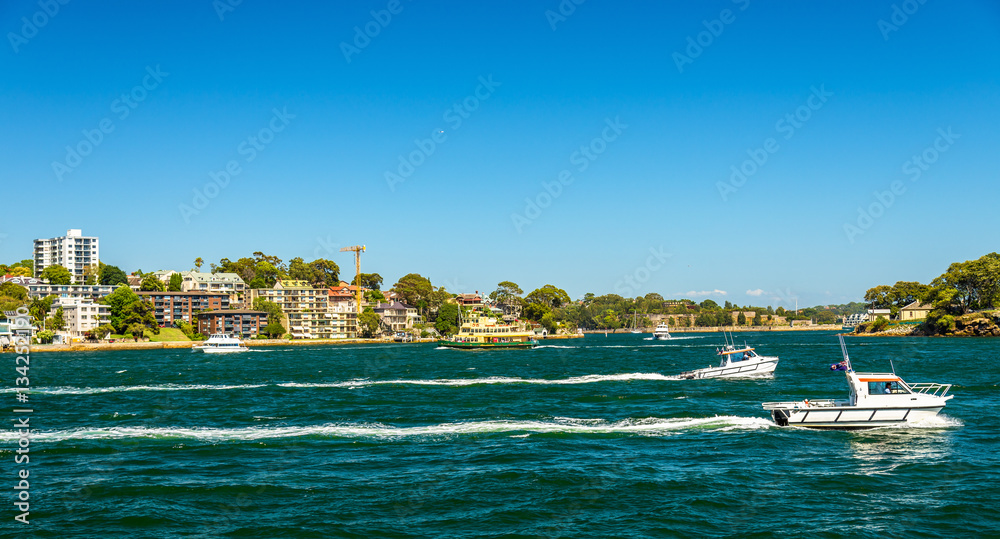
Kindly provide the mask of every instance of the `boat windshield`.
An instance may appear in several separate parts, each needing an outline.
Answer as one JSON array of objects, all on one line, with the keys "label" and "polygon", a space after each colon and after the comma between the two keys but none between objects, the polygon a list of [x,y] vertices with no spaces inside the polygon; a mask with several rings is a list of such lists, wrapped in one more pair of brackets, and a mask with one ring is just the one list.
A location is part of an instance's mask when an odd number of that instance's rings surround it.
[{"label": "boat windshield", "polygon": [[868,381],[868,390],[870,395],[887,394],[909,394],[910,392],[905,386],[897,381]]}]

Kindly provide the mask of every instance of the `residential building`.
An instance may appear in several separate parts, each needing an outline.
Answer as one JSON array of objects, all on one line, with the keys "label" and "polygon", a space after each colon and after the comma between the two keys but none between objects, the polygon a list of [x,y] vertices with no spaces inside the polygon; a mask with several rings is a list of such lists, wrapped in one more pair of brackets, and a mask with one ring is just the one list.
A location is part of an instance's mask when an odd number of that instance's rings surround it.
[{"label": "residential building", "polygon": [[137,275],[129,275],[126,277],[128,286],[135,292],[139,292],[141,287],[142,277]]},{"label": "residential building", "polygon": [[925,304],[918,300],[911,303],[902,308],[899,313],[900,320],[918,320],[925,319],[933,308],[933,306],[929,304]]},{"label": "residential building", "polygon": [[469,307],[481,307],[483,304],[483,299],[477,290],[474,294],[469,294],[465,293],[457,295],[455,299],[460,306]]},{"label": "residential building", "polygon": [[106,305],[93,303],[92,301],[79,298],[59,298],[53,302],[50,311],[50,316],[55,315],[59,308],[63,308],[63,318],[66,325],[64,332],[71,338],[83,338],[86,332],[96,328],[101,325],[110,323],[110,312]]},{"label": "residential building", "polygon": [[0,277],[0,284],[7,282],[11,282],[25,287],[32,284],[43,284],[42,280],[37,278],[20,276],[9,274],[7,274]]},{"label": "residential building", "polygon": [[268,323],[267,313],[262,311],[237,309],[235,310],[219,310],[205,311],[197,314],[197,331],[204,335],[210,335],[216,333],[227,333],[246,338],[256,337]]},{"label": "residential building", "polygon": [[193,324],[197,324],[196,314],[201,311],[228,309],[230,303],[229,296],[225,294],[218,294],[194,292],[173,292],[139,291],[140,297],[147,298],[152,302],[157,323],[161,327],[171,326],[175,321],[179,320]]},{"label": "residential building", "polygon": [[25,287],[28,291],[29,298],[34,299],[39,299],[53,294],[59,298],[77,298],[82,299],[97,300],[106,296],[112,293],[116,286],[112,285],[60,285],[44,283],[38,284],[30,284]]},{"label": "residential building", "polygon": [[153,273],[163,283],[168,284],[172,275],[178,273],[182,276],[181,291],[191,291],[228,294],[232,303],[242,302],[246,289],[246,285],[243,279],[236,273],[216,273],[192,271],[179,272],[171,270],[162,270]]},{"label": "residential building", "polygon": [[293,337],[299,339],[327,339],[346,338],[351,335],[348,325],[349,314],[343,310],[343,306],[331,308],[329,297],[330,289],[314,287],[306,281],[279,279],[273,288],[265,289],[250,289],[250,304],[258,298],[278,304],[283,311],[284,319],[280,322]]},{"label": "residential building", "polygon": [[385,324],[389,328],[394,332],[399,332],[406,331],[413,328],[413,324],[418,320],[416,308],[409,306],[397,301],[392,303],[383,303],[374,308],[375,313],[378,314]]},{"label": "residential building", "polygon": [[[357,338],[357,314],[356,287],[351,287],[342,282],[342,286],[336,287],[331,287],[328,292],[328,309],[332,312],[340,315],[336,320],[338,330],[334,333],[344,334],[347,338]],[[350,288],[354,288],[353,292]]]},{"label": "residential building", "polygon": [[867,309],[868,319],[873,321],[880,317],[887,319],[887,320],[891,318],[891,309]]},{"label": "residential building", "polygon": [[46,267],[57,264],[66,268],[70,271],[73,283],[84,283],[84,271],[90,266],[97,266],[99,259],[99,246],[97,237],[83,237],[81,229],[69,229],[65,236],[48,239],[34,239],[34,276],[39,278]]}]

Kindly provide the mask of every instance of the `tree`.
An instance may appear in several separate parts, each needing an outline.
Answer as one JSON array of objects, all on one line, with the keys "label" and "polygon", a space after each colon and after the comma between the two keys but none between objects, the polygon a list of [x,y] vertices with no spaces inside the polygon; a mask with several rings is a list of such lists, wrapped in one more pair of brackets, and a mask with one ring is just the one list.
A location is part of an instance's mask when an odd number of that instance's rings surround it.
[{"label": "tree", "polygon": [[37,332],[36,337],[39,343],[43,344],[47,344],[51,343],[54,339],[54,332],[47,330],[44,330]]},{"label": "tree", "polygon": [[965,313],[975,309],[989,309],[1000,303],[1000,254],[993,252],[973,261],[959,262],[951,264],[946,272],[931,282],[934,289],[931,293],[935,299],[935,306],[949,307],[960,313]]},{"label": "tree", "polygon": [[549,335],[555,335],[557,330],[557,322],[555,317],[551,311],[542,316],[540,323],[547,331]]},{"label": "tree", "polygon": [[497,289],[489,294],[489,299],[497,303],[504,305],[511,305],[520,302],[523,291],[517,284],[511,281],[503,281],[498,284]]},{"label": "tree", "polygon": [[194,263],[196,270],[200,271],[200,269],[204,263],[203,259],[201,257],[197,257],[194,262]]},{"label": "tree", "polygon": [[718,325],[716,317],[713,313],[707,312],[701,312],[697,317],[694,322],[695,326],[703,327],[707,327],[714,326]]},{"label": "tree", "polygon": [[873,309],[884,309],[889,308],[892,302],[891,296],[893,288],[886,285],[879,285],[866,291],[864,299],[871,304]]},{"label": "tree", "polygon": [[52,320],[50,327],[55,330],[64,330],[66,326],[64,315],[64,310],[62,306],[59,306],[55,314],[53,315]]},{"label": "tree", "polygon": [[717,310],[721,308],[714,300],[706,299],[700,303],[700,307],[704,310]]},{"label": "tree", "polygon": [[459,306],[454,303],[445,303],[439,307],[434,325],[434,327],[441,335],[450,335],[457,331],[459,322],[458,318],[459,312]]},{"label": "tree", "polygon": [[39,276],[51,284],[64,285],[72,284],[72,275],[68,269],[58,264],[54,264],[46,267]]},{"label": "tree", "polygon": [[421,303],[426,306],[431,295],[434,290],[429,279],[415,273],[411,273],[402,277],[392,288],[403,298],[404,303],[414,306],[421,306]]},{"label": "tree", "polygon": [[166,291],[181,291],[182,287],[183,279],[180,273],[173,273],[170,277],[168,286]]},{"label": "tree", "polygon": [[146,326],[140,323],[133,323],[128,325],[125,331],[125,334],[130,334],[135,341],[137,341],[143,338]]},{"label": "tree", "polygon": [[128,281],[126,273],[118,267],[101,263],[99,263],[99,283],[102,285],[127,285]]},{"label": "tree", "polygon": [[[522,316],[526,319],[534,321],[540,321],[543,316],[551,311],[551,309],[548,305],[540,303],[528,303],[523,311]],[[615,318],[616,322],[617,318]]]},{"label": "tree", "polygon": [[[130,303],[124,310],[122,314],[121,326],[125,328],[132,328],[137,325],[150,329],[155,334],[159,334],[160,330],[158,323],[153,312],[151,304],[141,300]],[[129,330],[128,333],[134,333]]]},{"label": "tree", "polygon": [[568,295],[564,290],[549,284],[547,284],[542,287],[531,292],[525,298],[526,303],[535,303],[544,305],[552,308],[556,308],[571,301]]},{"label": "tree", "polygon": [[285,334],[286,330],[280,322],[276,321],[271,321],[263,328],[262,328],[261,332],[269,337],[269,338],[274,339],[278,338]]},{"label": "tree", "polygon": [[108,306],[110,318],[110,324],[115,328],[115,332],[121,334],[125,332],[126,326],[122,323],[127,315],[127,309],[131,304],[142,301],[140,297],[127,286],[119,286],[110,294],[98,301]]},{"label": "tree", "polygon": [[737,325],[743,326],[747,324],[747,319],[745,315],[742,311],[740,311],[737,317]]},{"label": "tree", "polygon": [[142,280],[140,286],[140,291],[165,291],[165,286],[161,280],[152,274],[147,274]]},{"label": "tree", "polygon": [[30,313],[39,324],[45,321],[51,309],[52,304],[57,297],[54,295],[50,295],[43,298],[38,298],[31,301],[28,308]]},{"label": "tree", "polygon": [[320,283],[327,287],[336,286],[339,282],[339,274],[340,268],[335,262],[325,259],[317,259],[308,264],[314,276],[313,282]]},{"label": "tree", "polygon": [[364,338],[372,338],[379,332],[380,326],[380,318],[371,307],[365,307],[363,312],[358,315],[358,325]]},{"label": "tree", "polygon": [[355,276],[352,280],[351,284],[356,286],[360,284],[363,288],[367,288],[371,290],[379,290],[383,282],[383,279],[381,275],[377,273],[362,273]]},{"label": "tree", "polygon": [[[284,319],[284,314],[280,305],[276,303],[259,298],[256,298],[253,302],[252,306],[254,310],[266,312],[268,316],[268,323],[281,325],[281,323]],[[279,334],[278,335],[284,334],[284,328]]]},{"label": "tree", "polygon": [[99,273],[100,269],[98,264],[93,264],[86,267],[83,274],[84,280],[83,284],[88,285],[95,285],[98,283]]}]

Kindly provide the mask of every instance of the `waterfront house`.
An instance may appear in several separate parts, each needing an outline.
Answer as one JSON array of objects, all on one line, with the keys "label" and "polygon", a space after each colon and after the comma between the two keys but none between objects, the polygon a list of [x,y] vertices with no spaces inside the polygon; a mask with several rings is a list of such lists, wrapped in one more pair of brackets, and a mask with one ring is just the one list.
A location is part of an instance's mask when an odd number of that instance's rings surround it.
[{"label": "waterfront house", "polygon": [[107,305],[97,304],[85,298],[57,298],[53,303],[50,310],[50,316],[54,316],[61,307],[63,311],[63,319],[66,325],[64,332],[71,340],[84,338],[86,333],[102,325],[110,323],[110,313]]},{"label": "waterfront house", "polygon": [[284,317],[282,324],[295,339],[326,339],[347,338],[357,334],[353,329],[352,320],[356,320],[356,315],[353,310],[349,310],[350,304],[339,303],[331,306],[330,297],[331,290],[325,287],[317,288],[305,281],[297,280],[278,280],[272,289],[250,289],[250,303],[259,298],[275,303],[281,307]]},{"label": "waterfront house", "polygon": [[53,295],[58,297],[67,299],[76,298],[95,301],[112,293],[116,286],[109,285],[63,285],[51,284],[42,282],[38,284],[30,284],[26,286],[28,293],[30,299],[38,299]]},{"label": "waterfront house", "polygon": [[918,300],[917,300],[900,309],[899,316],[901,321],[925,319],[933,308],[930,304],[925,304]]}]

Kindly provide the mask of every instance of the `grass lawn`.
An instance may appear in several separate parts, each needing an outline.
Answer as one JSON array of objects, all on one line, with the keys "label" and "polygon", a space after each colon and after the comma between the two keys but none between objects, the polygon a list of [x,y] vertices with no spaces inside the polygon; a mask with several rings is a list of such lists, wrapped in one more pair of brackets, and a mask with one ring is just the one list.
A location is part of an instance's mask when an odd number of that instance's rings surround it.
[{"label": "grass lawn", "polygon": [[145,336],[147,337],[153,342],[176,341],[191,341],[180,329],[174,328],[161,328],[158,335],[154,334],[150,331],[146,329]]}]

